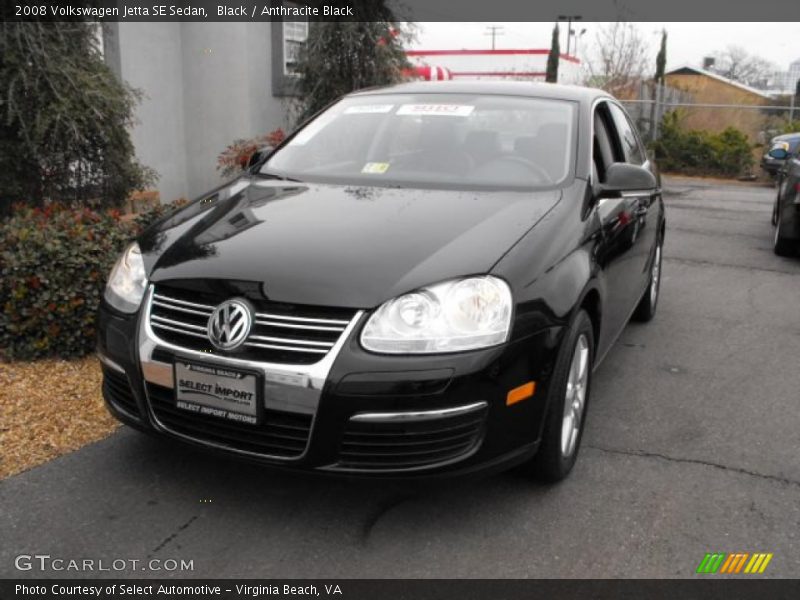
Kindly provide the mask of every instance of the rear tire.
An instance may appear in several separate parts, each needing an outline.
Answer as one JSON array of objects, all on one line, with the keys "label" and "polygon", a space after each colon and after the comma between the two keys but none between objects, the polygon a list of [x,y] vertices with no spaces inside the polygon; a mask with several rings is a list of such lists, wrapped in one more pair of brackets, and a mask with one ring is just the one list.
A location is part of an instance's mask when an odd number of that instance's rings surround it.
[{"label": "rear tire", "polygon": [[660,290],[662,267],[662,249],[663,243],[659,236],[650,271],[650,280],[644,295],[640,300],[632,316],[633,320],[641,322],[648,322],[655,316]]},{"label": "rear tire", "polygon": [[777,212],[775,228],[774,247],[773,245],[774,252],[777,256],[788,257],[794,255],[796,249],[793,241],[781,235],[781,226],[782,216],[779,206]]},{"label": "rear tire", "polygon": [[570,326],[560,349],[549,387],[547,409],[544,428],[538,452],[529,465],[532,473],[540,481],[556,482],[565,478],[571,471],[576,461],[583,433],[587,406],[590,393],[590,386],[594,356],[594,340],[592,323],[586,311],[580,310]]}]

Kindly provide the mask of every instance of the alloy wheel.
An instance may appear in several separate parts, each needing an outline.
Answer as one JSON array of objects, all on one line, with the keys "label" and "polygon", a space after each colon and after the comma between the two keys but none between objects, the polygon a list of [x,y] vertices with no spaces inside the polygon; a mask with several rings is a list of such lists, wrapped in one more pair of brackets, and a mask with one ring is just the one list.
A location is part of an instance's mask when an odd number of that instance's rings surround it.
[{"label": "alloy wheel", "polygon": [[576,343],[568,375],[562,422],[561,441],[561,452],[564,457],[570,457],[575,450],[582,425],[589,376],[589,357],[590,353],[588,340],[585,334],[581,334]]},{"label": "alloy wheel", "polygon": [[660,244],[656,246],[655,254],[651,271],[651,276],[650,299],[651,306],[655,307],[657,300],[659,291],[661,264],[661,246]]}]

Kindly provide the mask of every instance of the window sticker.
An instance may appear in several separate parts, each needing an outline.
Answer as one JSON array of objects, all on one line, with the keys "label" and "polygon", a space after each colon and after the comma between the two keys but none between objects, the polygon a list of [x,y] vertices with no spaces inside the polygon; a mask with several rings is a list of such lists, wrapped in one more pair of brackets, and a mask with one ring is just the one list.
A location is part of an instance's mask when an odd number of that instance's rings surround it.
[{"label": "window sticker", "polygon": [[439,104],[407,104],[401,106],[396,113],[398,115],[425,115],[448,116],[456,116],[463,117],[468,116],[474,111],[475,105]]},{"label": "window sticker", "polygon": [[394,108],[394,104],[373,104],[371,105],[360,105],[350,106],[345,109],[344,114],[372,114],[379,113],[383,114],[388,113]]},{"label": "window sticker", "polygon": [[381,162],[367,162],[360,172],[367,174],[382,174],[386,172],[389,168],[389,163]]}]

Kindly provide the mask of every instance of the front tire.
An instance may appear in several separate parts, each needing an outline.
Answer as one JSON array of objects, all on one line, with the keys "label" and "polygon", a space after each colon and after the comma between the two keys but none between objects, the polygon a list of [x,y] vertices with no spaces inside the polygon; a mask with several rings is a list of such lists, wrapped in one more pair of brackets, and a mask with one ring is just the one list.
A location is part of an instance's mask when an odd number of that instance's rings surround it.
[{"label": "front tire", "polygon": [[594,339],[592,323],[587,313],[582,309],[571,324],[560,349],[549,387],[548,400],[548,409],[539,450],[531,463],[533,475],[542,481],[555,482],[562,480],[570,473],[576,461],[582,437],[589,394],[594,356]]},{"label": "front tire", "polygon": [[632,316],[633,320],[641,322],[648,322],[655,316],[660,290],[662,263],[662,247],[663,243],[659,237],[656,247],[651,268],[649,284],[645,293],[636,308]]}]

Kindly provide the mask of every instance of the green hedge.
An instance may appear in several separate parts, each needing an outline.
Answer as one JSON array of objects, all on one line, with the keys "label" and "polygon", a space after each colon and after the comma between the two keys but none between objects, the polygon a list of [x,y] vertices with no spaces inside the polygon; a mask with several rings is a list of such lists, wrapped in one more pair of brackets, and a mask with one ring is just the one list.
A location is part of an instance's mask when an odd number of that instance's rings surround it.
[{"label": "green hedge", "polygon": [[73,358],[91,353],[95,346],[95,316],[107,277],[121,250],[146,225],[163,214],[165,209],[160,207],[133,220],[123,220],[118,211],[97,211],[86,208],[77,209],[52,204],[40,209],[16,204],[11,215],[0,222],[0,304],[2,311],[0,318],[0,359],[32,359],[50,357]]},{"label": "green hedge", "polygon": [[681,126],[679,113],[673,111],[665,115],[662,121],[659,139],[653,145],[660,170],[667,172],[682,173],[690,175],[707,175],[731,177],[747,174],[753,166],[752,147],[745,133],[730,126],[720,133],[713,133],[703,130],[686,130]]}]

